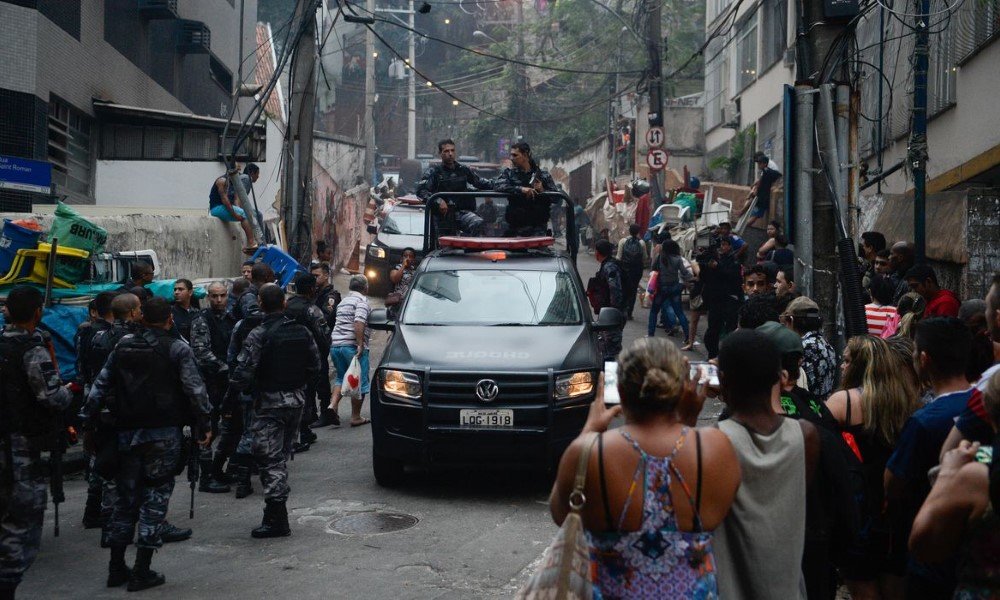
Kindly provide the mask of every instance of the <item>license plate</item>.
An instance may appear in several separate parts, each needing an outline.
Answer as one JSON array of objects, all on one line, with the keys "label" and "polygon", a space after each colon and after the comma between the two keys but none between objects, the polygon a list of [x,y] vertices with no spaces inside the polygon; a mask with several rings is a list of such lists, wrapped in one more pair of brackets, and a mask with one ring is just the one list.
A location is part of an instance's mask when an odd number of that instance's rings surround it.
[{"label": "license plate", "polygon": [[460,411],[460,426],[472,428],[496,428],[513,427],[513,409],[464,409]]}]

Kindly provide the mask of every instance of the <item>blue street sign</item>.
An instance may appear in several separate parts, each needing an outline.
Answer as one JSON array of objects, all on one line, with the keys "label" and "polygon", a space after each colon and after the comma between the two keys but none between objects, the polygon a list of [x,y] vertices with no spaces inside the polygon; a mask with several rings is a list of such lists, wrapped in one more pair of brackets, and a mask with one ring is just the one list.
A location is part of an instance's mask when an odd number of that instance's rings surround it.
[{"label": "blue street sign", "polygon": [[51,163],[15,157],[0,156],[0,189],[6,189],[47,194],[51,193]]}]

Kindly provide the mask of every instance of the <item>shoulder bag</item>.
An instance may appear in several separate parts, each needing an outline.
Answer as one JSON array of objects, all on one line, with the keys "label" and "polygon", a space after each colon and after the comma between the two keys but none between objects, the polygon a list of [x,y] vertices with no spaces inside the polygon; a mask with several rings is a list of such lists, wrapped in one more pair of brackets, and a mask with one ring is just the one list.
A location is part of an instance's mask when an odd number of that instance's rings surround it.
[{"label": "shoulder bag", "polygon": [[515,596],[516,600],[589,600],[593,598],[593,586],[591,572],[590,547],[582,523],[580,512],[586,501],[584,490],[590,453],[599,435],[594,435],[584,446],[578,461],[573,490],[568,501],[570,510],[561,527],[543,555],[541,564],[528,581]]}]

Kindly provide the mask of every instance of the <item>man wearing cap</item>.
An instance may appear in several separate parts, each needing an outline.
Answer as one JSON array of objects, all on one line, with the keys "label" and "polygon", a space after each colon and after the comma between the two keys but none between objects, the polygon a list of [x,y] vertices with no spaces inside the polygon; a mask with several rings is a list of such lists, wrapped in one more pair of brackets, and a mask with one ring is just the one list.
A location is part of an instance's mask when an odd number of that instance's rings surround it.
[{"label": "man wearing cap", "polygon": [[801,336],[803,348],[803,359],[802,366],[808,381],[808,390],[822,401],[833,391],[837,381],[838,366],[836,353],[831,345],[824,339],[819,331],[822,325],[818,306],[812,299],[802,296],[791,301],[781,316],[782,324]]},{"label": "man wearing cap", "polygon": [[803,418],[811,421],[815,424],[835,430],[838,425],[827,407],[802,385],[806,385],[806,379],[801,368],[803,357],[803,340],[793,331],[771,320],[755,329],[766,335],[775,345],[781,355],[782,373],[780,383],[780,406],[775,408],[776,412],[781,412],[793,418]]}]

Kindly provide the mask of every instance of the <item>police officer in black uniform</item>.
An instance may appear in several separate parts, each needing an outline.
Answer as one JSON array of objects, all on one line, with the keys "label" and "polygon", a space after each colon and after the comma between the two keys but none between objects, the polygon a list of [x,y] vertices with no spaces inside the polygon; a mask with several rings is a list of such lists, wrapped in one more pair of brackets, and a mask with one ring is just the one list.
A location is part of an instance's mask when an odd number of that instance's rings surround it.
[{"label": "police officer in black uniform", "polygon": [[262,285],[275,282],[275,274],[271,267],[265,263],[255,263],[251,270],[250,286],[244,291],[240,293],[232,310],[233,314],[237,321],[260,312],[258,301],[258,292]]},{"label": "police officer in black uniform", "polygon": [[47,502],[46,484],[39,453],[60,444],[60,414],[72,401],[72,393],[62,383],[55,363],[53,350],[36,328],[41,320],[43,296],[35,287],[17,286],[11,290],[7,298],[6,307],[10,322],[0,335],[0,600],[12,600],[25,572],[33,562],[39,550],[44,513]]},{"label": "police officer in black uniform", "polygon": [[[438,148],[442,163],[430,167],[424,174],[422,180],[417,184],[416,195],[425,201],[433,194],[443,192],[464,192],[472,190],[492,190],[493,186],[492,182],[481,178],[470,168],[457,162],[456,145],[452,139],[445,139],[438,142]],[[475,197],[458,197],[453,200],[456,211],[465,211],[474,212],[476,208]]]},{"label": "police officer in black uniform", "polygon": [[[102,411],[107,411],[114,425],[117,499],[109,526],[108,542],[111,549],[107,586],[114,587],[126,584],[129,591],[137,591],[164,584],[166,578],[150,568],[153,553],[162,546],[161,531],[174,485],[174,478],[182,466],[183,427],[190,424],[193,437],[202,448],[211,442],[210,419],[211,409],[206,389],[190,346],[169,333],[173,325],[170,305],[163,298],[152,298],[143,307],[143,327],[121,339],[95,381],[83,411],[88,424],[100,420]],[[125,549],[134,539],[137,547],[135,565],[130,571],[125,563]]]},{"label": "police officer in black uniform", "polygon": [[[115,296],[115,292],[100,292],[93,301],[94,319],[83,324],[78,329],[74,342],[77,357],[76,368],[78,382],[83,386],[83,398],[87,395],[93,382],[100,370],[100,366],[94,368],[93,361],[87,360],[92,351],[92,341],[98,333],[111,328],[114,320],[111,304]],[[88,481],[87,498],[82,522],[85,529],[98,528],[104,525],[110,513],[102,514],[102,480],[95,471],[94,456],[92,455],[89,460],[87,477]]]},{"label": "police officer in black uniform", "polygon": [[245,389],[253,385],[256,407],[251,425],[254,458],[258,466],[265,497],[265,505],[262,524],[251,533],[254,538],[280,537],[290,535],[286,503],[289,491],[287,467],[305,401],[306,383],[313,380],[319,372],[320,362],[317,348],[310,330],[284,316],[285,294],[278,285],[268,284],[260,288],[259,301],[265,320],[249,334],[237,359],[237,364],[231,375],[231,384],[238,389]]},{"label": "police officer in black uniform", "polygon": [[223,469],[235,446],[222,447],[219,421],[224,400],[228,390],[229,367],[226,359],[229,345],[236,322],[227,308],[228,286],[221,280],[210,284],[206,290],[210,307],[199,311],[190,322],[190,344],[200,371],[206,383],[212,407],[212,424],[213,438],[220,439],[214,457],[208,452],[203,452],[200,458],[200,474],[199,491],[211,493],[226,493],[231,491]]},{"label": "police officer in black uniform", "polygon": [[544,192],[557,190],[556,184],[548,172],[540,168],[532,156],[530,146],[524,142],[517,142],[511,146],[510,157],[513,166],[504,170],[496,180],[495,190],[508,194],[508,206],[504,216],[508,226],[507,236],[537,236],[546,235],[547,224],[551,216],[551,201],[538,195]]},{"label": "police officer in black uniform", "polygon": [[[138,331],[143,314],[139,297],[130,293],[121,293],[112,298],[111,311],[114,321],[108,329],[97,332],[94,336],[84,358],[85,369],[92,374],[91,383],[97,378],[108,358],[121,339],[128,335]],[[100,488],[100,517],[98,523],[89,523],[90,525],[103,527],[101,542],[102,547],[108,547],[109,530],[105,526],[110,518],[118,498],[114,479],[102,476],[100,472],[104,470],[95,462],[91,471],[92,482],[89,487]],[[92,430],[93,450],[101,456],[104,444],[113,442],[115,433],[106,413],[103,419],[92,420],[83,426]],[[165,521],[161,531],[161,540],[166,543],[180,542],[189,539],[193,533],[192,529],[177,527]],[[81,418],[86,418],[85,411],[81,409]],[[113,456],[110,451],[103,456]]]},{"label": "police officer in black uniform", "polygon": [[[315,299],[317,280],[312,274],[300,273],[294,279],[295,295],[286,301],[285,316],[310,330],[318,349],[321,360],[321,367],[315,381],[308,383],[306,390],[305,405],[300,425],[300,439],[294,450],[297,453],[307,451],[318,438],[309,426],[318,418],[316,403],[322,377],[328,379],[328,367],[323,371],[323,365],[328,363],[321,358],[329,353],[330,343],[330,331],[324,314],[315,304]],[[329,395],[325,400],[328,406],[330,399]]]}]

